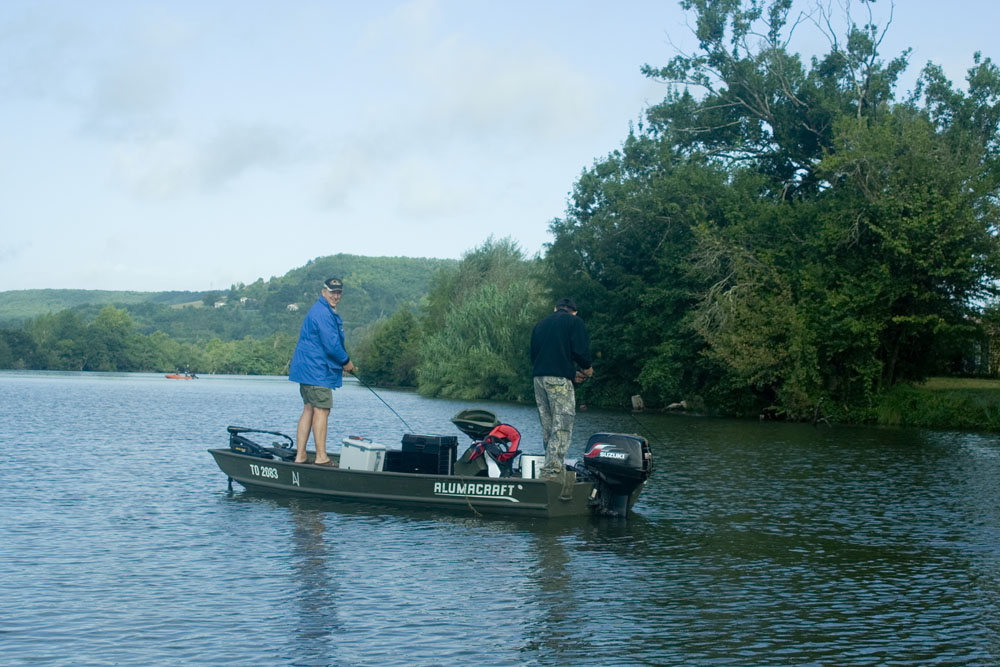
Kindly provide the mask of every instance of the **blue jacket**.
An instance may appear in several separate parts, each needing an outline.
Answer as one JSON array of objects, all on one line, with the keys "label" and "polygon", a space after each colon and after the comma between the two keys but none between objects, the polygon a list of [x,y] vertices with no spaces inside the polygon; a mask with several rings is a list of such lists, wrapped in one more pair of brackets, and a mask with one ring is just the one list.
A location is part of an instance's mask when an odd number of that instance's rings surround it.
[{"label": "blue jacket", "polygon": [[289,380],[303,384],[328,387],[335,389],[342,386],[343,367],[349,360],[344,344],[345,340],[342,319],[321,296],[308,312],[300,330],[299,338],[290,365]]}]

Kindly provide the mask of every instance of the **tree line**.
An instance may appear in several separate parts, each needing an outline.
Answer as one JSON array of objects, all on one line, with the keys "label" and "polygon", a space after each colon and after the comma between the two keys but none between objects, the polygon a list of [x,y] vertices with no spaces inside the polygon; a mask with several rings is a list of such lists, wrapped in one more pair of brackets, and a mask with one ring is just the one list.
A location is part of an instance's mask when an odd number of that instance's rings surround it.
[{"label": "tree line", "polygon": [[107,304],[90,320],[73,309],[35,317],[20,329],[0,329],[0,368],[77,371],[160,372],[189,369],[201,373],[246,374],[285,374],[296,341],[295,337],[280,331],[266,337],[224,341],[216,337],[199,343],[179,342],[161,331],[145,334],[137,330],[136,323],[128,311]]},{"label": "tree line", "polygon": [[[23,318],[19,325],[9,323],[0,329],[0,368],[105,371],[170,371],[187,368],[199,373],[282,374],[286,371],[304,314],[318,297],[323,279],[333,276],[343,277],[350,299],[341,310],[353,335],[360,337],[370,325],[403,304],[416,304],[425,294],[436,269],[456,265],[454,260],[415,258],[369,257],[340,254],[316,258],[280,277],[231,286],[229,290],[201,293],[87,292],[79,289],[67,295],[82,303],[70,309]],[[33,294],[46,302],[66,303],[45,290],[5,293],[0,312],[28,312],[39,307],[24,300]]]},{"label": "tree line", "polygon": [[[696,53],[676,56],[663,67],[644,66],[646,76],[669,85],[666,99],[648,109],[617,150],[597,161],[576,181],[565,216],[550,224],[554,240],[539,261],[503,259],[506,249],[494,247],[471,253],[450,280],[434,286],[422,321],[402,313],[385,322],[372,341],[373,357],[406,359],[417,387],[427,395],[521,397],[527,393],[525,335],[555,297],[575,296],[590,329],[598,378],[580,392],[589,403],[625,406],[633,393],[655,406],[681,401],[741,414],[762,412],[802,419],[825,412],[849,420],[867,420],[883,392],[900,383],[921,381],[931,375],[982,371],[990,353],[985,330],[997,328],[998,224],[1000,73],[991,60],[976,53],[962,91],[933,63],[922,69],[916,89],[900,99],[895,90],[908,64],[908,51],[886,61],[878,49],[888,25],[878,27],[867,2],[861,24],[847,15],[845,34],[834,34],[826,5],[817,5],[809,21],[788,22],[792,1],[685,0],[699,44]],[[813,28],[830,49],[807,63],[786,48],[793,30]],[[490,255],[513,273],[491,279]]]},{"label": "tree line", "polygon": [[[565,215],[550,223],[553,239],[543,256],[528,258],[511,239],[489,239],[457,262],[437,267],[420,295],[379,309],[372,323],[348,332],[353,356],[368,383],[415,387],[424,395],[472,399],[531,400],[527,347],[532,325],[562,296],[574,297],[590,330],[596,376],[579,390],[581,402],[625,408],[636,393],[651,407],[680,402],[733,414],[766,413],[799,419],[824,414],[851,421],[866,421],[887,389],[931,376],[991,370],[987,332],[1000,330],[996,303],[998,274],[1000,72],[990,59],[975,55],[963,88],[954,86],[936,64],[924,66],[914,90],[900,97],[896,90],[910,53],[887,59],[878,51],[888,25],[877,27],[872,3],[862,3],[860,24],[847,14],[843,34],[836,34],[824,3],[806,20],[789,21],[792,0],[683,0],[700,47],[643,73],[668,85],[665,100],[648,108],[618,149],[592,163],[574,185]],[[269,338],[249,339],[220,341],[208,363],[224,367],[219,358],[281,373],[294,345],[294,333],[286,330]],[[830,49],[807,62],[787,48],[793,31],[810,29]],[[117,310],[102,309],[82,334],[129,330]],[[52,355],[77,338],[41,340],[38,330],[54,324],[37,320],[21,331]],[[116,343],[84,365],[99,365],[131,348]],[[134,332],[111,340],[147,341],[159,334]],[[188,350],[169,336],[155,340],[165,349]],[[351,329],[351,292],[345,293],[343,314]]]}]

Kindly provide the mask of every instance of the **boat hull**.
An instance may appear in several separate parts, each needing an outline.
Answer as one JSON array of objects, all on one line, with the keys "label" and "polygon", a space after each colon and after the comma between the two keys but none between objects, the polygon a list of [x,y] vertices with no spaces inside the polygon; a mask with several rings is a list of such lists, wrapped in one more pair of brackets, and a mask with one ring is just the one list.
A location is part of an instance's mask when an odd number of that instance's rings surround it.
[{"label": "boat hull", "polygon": [[[595,488],[593,482],[578,480],[569,499],[561,499],[562,484],[553,481],[513,477],[497,478],[355,470],[263,458],[238,453],[228,449],[209,449],[210,453],[224,474],[247,488],[349,501],[382,503],[450,510],[475,514],[493,514],[547,518],[590,514]],[[629,497],[629,510],[639,494],[641,487]]]}]

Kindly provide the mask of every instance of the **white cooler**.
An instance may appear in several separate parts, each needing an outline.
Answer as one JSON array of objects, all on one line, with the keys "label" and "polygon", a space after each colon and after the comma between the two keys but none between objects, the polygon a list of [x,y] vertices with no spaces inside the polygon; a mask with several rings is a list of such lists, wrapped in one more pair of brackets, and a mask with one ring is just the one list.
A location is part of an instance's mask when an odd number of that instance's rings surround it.
[{"label": "white cooler", "polygon": [[385,457],[386,446],[369,440],[350,437],[343,439],[339,467],[343,469],[374,471],[382,471]]},{"label": "white cooler", "polygon": [[545,456],[531,455],[521,455],[519,458],[521,469],[521,477],[527,479],[537,479],[545,462]]}]

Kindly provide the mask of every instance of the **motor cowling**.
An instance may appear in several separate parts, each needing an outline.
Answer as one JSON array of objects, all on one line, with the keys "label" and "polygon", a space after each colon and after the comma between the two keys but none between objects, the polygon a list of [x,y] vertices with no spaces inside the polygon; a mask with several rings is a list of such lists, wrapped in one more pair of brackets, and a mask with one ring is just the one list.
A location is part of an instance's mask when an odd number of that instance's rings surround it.
[{"label": "motor cowling", "polygon": [[596,499],[603,513],[621,516],[627,515],[630,498],[635,490],[644,484],[652,472],[652,456],[647,440],[641,436],[630,434],[597,433],[591,436],[586,446],[582,463],[585,469],[597,479],[598,494]]}]

